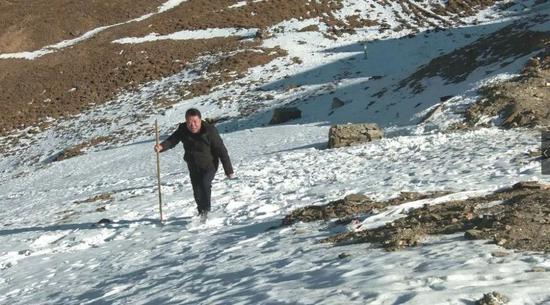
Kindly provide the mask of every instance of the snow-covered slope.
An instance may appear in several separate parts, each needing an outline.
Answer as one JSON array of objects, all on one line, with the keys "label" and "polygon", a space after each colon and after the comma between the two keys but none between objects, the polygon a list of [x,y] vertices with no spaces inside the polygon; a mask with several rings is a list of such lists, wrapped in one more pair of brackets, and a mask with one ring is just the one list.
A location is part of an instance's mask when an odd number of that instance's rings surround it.
[{"label": "snow-covered slope", "polygon": [[[451,191],[444,199],[460,199],[481,195],[526,179],[550,182],[550,177],[541,175],[540,162],[527,154],[540,145],[540,133],[529,129],[505,130],[490,128],[461,132],[442,132],[452,123],[460,120],[464,106],[476,100],[476,89],[482,84],[508,78],[518,72],[532,53],[514,57],[510,64],[481,66],[462,81],[452,83],[440,77],[422,79],[427,88],[419,93],[399,83],[436,57],[457,50],[516,22],[526,21],[529,29],[548,32],[548,7],[533,9],[534,1],[525,1],[525,9],[496,12],[492,7],[462,21],[468,25],[440,31],[426,31],[407,39],[408,30],[381,33],[370,28],[332,40],[317,32],[296,31],[319,20],[289,20],[272,28],[284,28],[263,42],[263,47],[280,46],[290,54],[249,70],[244,78],[217,87],[208,94],[183,101],[177,92],[179,83],[199,78],[193,68],[120,95],[116,100],[78,116],[53,123],[51,129],[39,133],[15,147],[0,160],[0,304],[470,304],[491,290],[503,291],[514,304],[550,304],[550,258],[548,254],[510,251],[482,241],[467,241],[459,235],[431,237],[420,247],[390,253],[366,244],[335,247],[317,242],[339,229],[320,224],[301,224],[272,230],[287,212],[306,205],[326,203],[352,193],[363,193],[377,199],[386,199],[405,191]],[[199,223],[180,147],[161,155],[161,175],[166,223],[159,225],[152,124],[158,118],[164,136],[171,132],[191,105],[200,108],[207,117],[228,117],[218,125],[234,164],[237,180],[227,180],[220,171],[213,184],[213,212],[207,224]],[[330,123],[376,122],[386,129],[386,139],[366,145],[331,150],[325,149]],[[440,198],[410,202],[366,219],[366,227],[376,227],[403,216],[407,209],[444,201]],[[85,154],[57,162],[50,162],[62,150],[103,136],[114,136],[119,142],[90,148]],[[304,117],[281,126],[266,126],[273,107],[289,104],[300,107]],[[446,95],[452,95],[443,112],[427,123],[416,123]],[[372,1],[346,1],[341,14],[351,14]],[[154,109],[152,101],[160,96],[175,102],[171,109]],[[376,5],[376,13],[397,24],[392,11]],[[334,96],[346,102],[343,107],[331,109]],[[247,106],[258,110],[241,116]],[[300,63],[293,64],[292,57],[300,57]],[[112,222],[98,225],[103,217]],[[340,260],[342,252],[352,255]],[[529,272],[538,267],[546,272]],[[546,19],[534,18],[545,12]],[[494,257],[493,252],[507,253]]]}]

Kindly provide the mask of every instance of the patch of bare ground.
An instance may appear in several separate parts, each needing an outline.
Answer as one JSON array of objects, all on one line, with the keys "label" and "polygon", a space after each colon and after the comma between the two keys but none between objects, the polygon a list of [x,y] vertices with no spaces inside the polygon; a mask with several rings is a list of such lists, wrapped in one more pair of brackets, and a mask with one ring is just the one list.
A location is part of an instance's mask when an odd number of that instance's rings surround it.
[{"label": "patch of bare ground", "polygon": [[315,24],[314,24],[302,28],[297,31],[300,32],[316,32],[320,31],[319,26]]},{"label": "patch of bare ground", "polygon": [[101,201],[101,202],[113,200],[113,195],[110,193],[103,193],[80,201],[76,201],[73,203],[79,204],[86,203],[90,203],[97,202]]},{"label": "patch of bare ground", "polygon": [[474,15],[481,10],[486,8],[496,3],[498,0],[448,0],[444,5],[440,4],[435,4],[434,7],[433,12],[439,15],[445,16],[452,15],[456,15],[460,17],[465,17]]},{"label": "patch of bare ground", "polygon": [[289,53],[277,46],[276,48],[265,48],[249,49],[221,57],[220,60],[209,65],[206,69],[206,75],[200,79],[185,83],[181,85],[178,91],[182,99],[190,99],[197,96],[208,94],[215,87],[244,77],[247,70],[254,67],[264,65],[279,57],[285,56]]},{"label": "patch of bare ground", "polygon": [[[514,79],[482,88],[480,91],[481,96],[479,100],[468,108],[466,114],[466,122],[468,126],[474,126],[479,123],[481,118],[499,116],[502,120],[501,126],[506,128],[521,127],[550,126],[550,51],[546,50],[531,59],[525,67],[520,76]],[[550,47],[550,40],[546,46]]]},{"label": "patch of bare ground", "polygon": [[297,222],[303,222],[326,221],[338,218],[338,223],[345,223],[351,221],[351,219],[361,214],[371,213],[375,210],[381,211],[389,206],[402,204],[402,203],[424,199],[438,197],[447,194],[443,192],[430,192],[426,193],[410,192],[401,192],[399,196],[381,202],[377,202],[362,194],[352,194],[347,196],[343,199],[331,202],[325,205],[317,206],[308,206],[295,210],[286,216],[282,221],[283,226],[291,225]]},{"label": "patch of bare ground", "polygon": [[319,17],[326,19],[328,15],[332,15],[332,11],[342,8],[341,1],[335,0],[306,1],[298,0],[274,0],[258,2],[249,2],[244,6],[229,8],[236,1],[218,0],[210,0],[206,1],[191,1],[183,3],[165,14],[152,17],[147,22],[153,24],[148,28],[140,28],[142,35],[151,32],[166,34],[181,30],[190,30],[212,28],[239,27],[244,28],[266,28],[280,22],[294,18],[303,19]]},{"label": "patch of bare ground", "polygon": [[100,145],[105,145],[113,141],[114,137],[111,136],[107,137],[103,136],[101,137],[97,137],[85,142],[76,145],[68,148],[64,150],[60,153],[51,159],[52,162],[60,161],[75,157],[84,154],[86,149]]},{"label": "patch of bare ground", "polygon": [[410,211],[407,216],[387,224],[382,227],[370,230],[343,233],[328,238],[323,241],[338,245],[354,243],[372,243],[381,245],[384,249],[391,251],[407,247],[420,245],[426,235],[443,234],[451,234],[464,231],[467,239],[487,239],[507,249],[550,252],[550,185],[544,185],[533,182],[521,182],[508,189],[498,191],[486,196],[471,198],[466,200],[450,201],[445,203],[424,207]]},{"label": "patch of bare ground", "polygon": [[[130,36],[140,36],[152,33],[167,34],[181,30],[233,27],[251,27],[266,28],[284,20],[321,17],[328,20],[332,11],[341,7],[340,1],[325,0],[309,2],[299,1],[269,1],[249,3],[245,6],[233,9],[228,8],[234,1],[203,1],[187,1],[173,9],[153,16],[143,21],[129,23],[110,28],[70,48],[66,48],[33,60],[7,59],[0,60],[0,102],[0,136],[7,135],[14,130],[36,125],[50,118],[56,119],[77,114],[109,101],[123,90],[132,90],[147,82],[175,74],[180,71],[190,62],[203,55],[226,54],[242,49],[250,49],[255,43],[242,41],[237,37],[184,41],[174,41],[168,40],[137,44],[114,44],[113,40]],[[71,23],[72,13],[60,9],[56,17]],[[31,6],[29,12],[35,11]]]},{"label": "patch of bare ground", "polygon": [[0,91],[0,133],[5,134],[15,128],[22,128],[39,122],[43,119],[49,117],[56,119],[68,115],[74,115],[114,98],[119,91],[136,89],[140,84],[177,73],[185,67],[185,62],[208,52],[225,52],[239,48],[243,44],[236,38],[220,38],[190,42],[170,40],[136,45],[121,45],[104,42],[99,44],[94,40],[88,41],[66,50],[30,61],[24,60],[0,60],[0,81],[4,90]]},{"label": "patch of bare ground", "polygon": [[111,1],[99,0],[77,1],[52,0],[15,1],[1,0],[0,5],[0,53],[10,53],[36,50],[48,45],[57,43],[64,40],[75,38],[94,28],[115,24],[136,18],[146,14],[155,12],[158,6],[164,2],[163,0],[127,0]]},{"label": "patch of bare ground", "polygon": [[[431,3],[429,7],[424,4],[409,0],[404,0],[394,1],[384,0],[378,2],[388,9],[392,9],[399,24],[394,30],[400,30],[404,28],[408,28],[414,32],[418,32],[418,27],[430,27],[442,30],[441,26],[449,26],[455,24],[461,24],[465,23],[459,18],[464,17],[472,16],[478,13],[482,10],[498,2],[497,0],[457,0],[445,1],[442,3]],[[391,28],[388,23],[382,22],[379,31],[382,33]],[[395,9],[396,4],[400,6],[400,10]]]},{"label": "patch of bare ground", "polygon": [[[394,91],[407,87],[411,89],[413,93],[419,93],[425,90],[425,85],[421,82],[425,79],[438,76],[442,78],[447,84],[463,82],[475,70],[481,67],[499,63],[503,67],[507,66],[519,58],[547,47],[550,36],[550,32],[541,32],[537,31],[523,30],[528,24],[525,22],[517,22],[501,29],[468,45],[436,58],[431,61],[406,78],[399,82],[398,86]],[[544,17],[539,16],[532,21],[534,22],[544,22]]]}]

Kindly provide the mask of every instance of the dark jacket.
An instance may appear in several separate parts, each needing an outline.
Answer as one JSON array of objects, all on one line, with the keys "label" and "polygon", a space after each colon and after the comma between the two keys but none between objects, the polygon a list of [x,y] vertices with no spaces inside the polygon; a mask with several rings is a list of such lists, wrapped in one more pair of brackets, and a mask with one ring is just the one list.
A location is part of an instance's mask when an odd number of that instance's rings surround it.
[{"label": "dark jacket", "polygon": [[179,124],[178,129],[160,144],[163,146],[162,152],[172,148],[182,141],[185,150],[184,159],[187,163],[190,169],[199,169],[201,170],[218,169],[220,159],[226,175],[233,174],[233,170],[227,150],[219,134],[218,129],[202,120],[200,133],[192,134],[188,129],[185,123]]}]

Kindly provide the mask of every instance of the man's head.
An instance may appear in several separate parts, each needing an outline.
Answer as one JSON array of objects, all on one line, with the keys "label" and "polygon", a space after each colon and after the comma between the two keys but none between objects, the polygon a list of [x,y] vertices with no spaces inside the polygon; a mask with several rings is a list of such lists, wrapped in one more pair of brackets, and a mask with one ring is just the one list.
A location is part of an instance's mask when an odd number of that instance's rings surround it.
[{"label": "man's head", "polygon": [[195,108],[191,108],[186,111],[185,117],[186,121],[186,125],[188,129],[190,132],[195,134],[200,132],[201,126],[201,118],[202,118],[201,114],[199,110]]}]

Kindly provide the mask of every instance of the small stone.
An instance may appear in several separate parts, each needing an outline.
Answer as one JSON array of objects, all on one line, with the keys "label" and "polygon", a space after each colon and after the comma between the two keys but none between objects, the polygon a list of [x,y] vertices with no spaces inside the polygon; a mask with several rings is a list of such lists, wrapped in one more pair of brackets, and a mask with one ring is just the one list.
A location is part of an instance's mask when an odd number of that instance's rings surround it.
[{"label": "small stone", "polygon": [[344,197],[344,199],[345,202],[362,202],[371,201],[371,200],[368,196],[361,194],[350,194]]},{"label": "small stone", "polygon": [[32,254],[32,251],[27,249],[28,250],[21,250],[17,253],[20,255],[29,256]]},{"label": "small stone", "polygon": [[527,272],[546,272],[546,268],[537,266],[538,267],[534,267],[530,270]]},{"label": "small stone", "polygon": [[101,226],[102,226],[112,223],[112,221],[110,219],[104,218],[100,220],[96,223],[96,225]]},{"label": "small stone", "polygon": [[331,109],[334,109],[339,108],[345,105],[345,102],[338,98],[339,97],[334,97],[332,101]]},{"label": "small stone", "polygon": [[523,182],[519,182],[513,185],[513,189],[545,189],[544,185],[543,185],[536,181],[521,181]]},{"label": "small stone", "polygon": [[499,258],[508,256],[509,254],[509,253],[502,251],[496,251],[491,253],[491,255],[494,257],[499,257]]},{"label": "small stone", "polygon": [[484,294],[482,298],[475,303],[477,305],[503,305],[509,302],[509,299],[505,296],[499,292],[493,291],[493,292],[485,294]]},{"label": "small stone", "polygon": [[338,256],[339,259],[344,259],[348,257],[351,257],[351,254],[343,252],[344,253],[340,253]]},{"label": "small stone", "polygon": [[482,238],[482,231],[473,229],[469,230],[467,230],[464,235],[465,238],[471,240],[483,239]]},{"label": "small stone", "polygon": [[497,244],[497,245],[502,246],[507,243],[507,240],[503,238],[499,238],[495,240]]},{"label": "small stone", "polygon": [[440,102],[444,102],[454,97],[453,95],[448,95],[440,97]]}]

